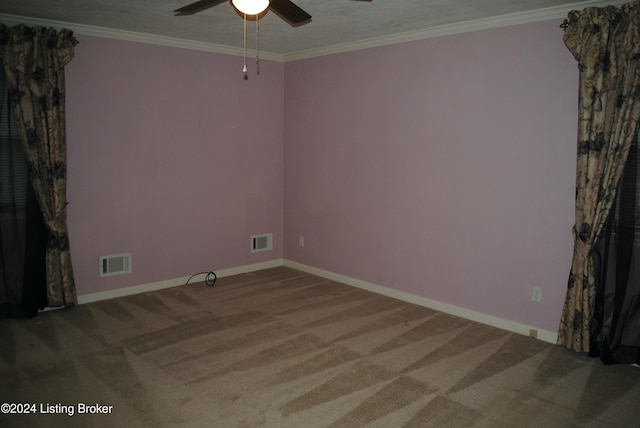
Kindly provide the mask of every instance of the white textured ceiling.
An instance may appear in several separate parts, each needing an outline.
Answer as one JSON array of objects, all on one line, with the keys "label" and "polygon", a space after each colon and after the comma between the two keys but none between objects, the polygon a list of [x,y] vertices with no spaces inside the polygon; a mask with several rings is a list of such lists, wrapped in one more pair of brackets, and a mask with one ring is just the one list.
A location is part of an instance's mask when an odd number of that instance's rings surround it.
[{"label": "white textured ceiling", "polygon": [[[506,14],[514,24],[526,16],[559,18],[572,9],[622,3],[617,1],[535,0],[374,0],[370,3],[347,0],[292,0],[312,16],[312,22],[294,29],[273,13],[268,13],[260,22],[260,49],[264,52],[283,56],[363,41],[384,39],[391,35],[419,33],[429,29],[445,27],[462,23],[489,22]],[[64,26],[80,33],[91,34],[90,29],[110,29],[236,48],[243,46],[242,20],[227,2],[194,15],[175,17],[173,11],[195,0],[0,0],[0,22],[10,23],[20,22],[20,17],[36,18],[24,23]],[[249,23],[249,44],[255,44],[255,24]]]}]

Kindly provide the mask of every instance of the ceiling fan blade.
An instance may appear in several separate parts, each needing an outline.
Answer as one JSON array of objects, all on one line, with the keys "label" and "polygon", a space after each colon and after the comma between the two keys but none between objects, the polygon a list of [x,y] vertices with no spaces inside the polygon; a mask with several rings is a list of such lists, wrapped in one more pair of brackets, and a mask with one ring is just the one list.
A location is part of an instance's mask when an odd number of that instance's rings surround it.
[{"label": "ceiling fan blade", "polygon": [[229,0],[201,0],[178,9],[174,11],[175,16],[180,16],[191,15],[211,7],[216,6]]},{"label": "ceiling fan blade", "polygon": [[310,22],[312,17],[309,14],[289,0],[271,0],[269,8],[271,10],[292,26],[297,27]]}]

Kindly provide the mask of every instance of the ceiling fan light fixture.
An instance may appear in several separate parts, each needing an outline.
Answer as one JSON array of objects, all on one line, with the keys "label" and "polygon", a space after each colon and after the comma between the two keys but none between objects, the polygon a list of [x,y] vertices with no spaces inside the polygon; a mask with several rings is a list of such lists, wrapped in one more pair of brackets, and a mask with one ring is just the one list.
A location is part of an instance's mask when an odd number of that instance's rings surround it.
[{"label": "ceiling fan light fixture", "polygon": [[247,15],[257,15],[261,13],[266,10],[269,5],[269,0],[231,0],[233,6],[241,12]]}]

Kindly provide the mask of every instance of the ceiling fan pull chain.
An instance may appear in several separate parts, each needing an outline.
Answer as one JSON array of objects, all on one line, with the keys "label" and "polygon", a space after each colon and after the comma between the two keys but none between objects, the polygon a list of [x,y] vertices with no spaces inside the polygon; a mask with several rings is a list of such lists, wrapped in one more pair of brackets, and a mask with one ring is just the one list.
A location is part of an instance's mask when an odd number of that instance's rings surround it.
[{"label": "ceiling fan pull chain", "polygon": [[257,75],[261,74],[260,73],[259,56],[259,28],[259,18],[260,17],[256,16],[256,63]]},{"label": "ceiling fan pull chain", "polygon": [[247,35],[246,22],[247,24],[246,14],[243,14],[243,37],[244,41],[243,52],[243,71],[244,75],[243,79],[248,80],[246,61],[247,53]]}]

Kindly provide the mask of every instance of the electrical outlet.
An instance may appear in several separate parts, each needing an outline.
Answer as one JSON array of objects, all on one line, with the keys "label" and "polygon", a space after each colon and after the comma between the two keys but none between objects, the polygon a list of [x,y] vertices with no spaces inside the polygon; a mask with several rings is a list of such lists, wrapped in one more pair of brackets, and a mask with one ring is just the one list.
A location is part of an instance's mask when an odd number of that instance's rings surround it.
[{"label": "electrical outlet", "polygon": [[532,292],[532,301],[537,302],[541,302],[542,296],[542,291],[540,287],[533,287]]},{"label": "electrical outlet", "polygon": [[304,247],[304,237],[303,235],[299,235],[298,237],[299,241],[299,245],[300,247]]}]

